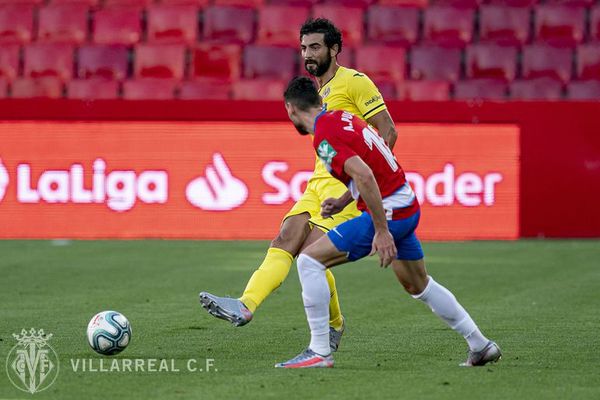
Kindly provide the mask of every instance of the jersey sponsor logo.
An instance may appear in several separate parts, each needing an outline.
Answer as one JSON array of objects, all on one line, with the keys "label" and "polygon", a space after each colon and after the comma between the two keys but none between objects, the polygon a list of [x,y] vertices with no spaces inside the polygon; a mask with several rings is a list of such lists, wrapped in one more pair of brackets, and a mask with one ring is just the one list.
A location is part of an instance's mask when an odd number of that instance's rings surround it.
[{"label": "jersey sponsor logo", "polygon": [[337,153],[333,147],[331,146],[327,140],[324,140],[319,143],[317,150],[320,159],[328,166],[330,166],[333,160],[333,159],[337,154]]},{"label": "jersey sponsor logo", "polygon": [[244,204],[248,197],[248,189],[246,185],[243,181],[232,175],[230,168],[220,153],[213,153],[213,165],[206,165],[204,176],[197,177],[188,184],[186,188],[186,199],[193,205],[203,210],[216,211],[228,211],[239,207]]},{"label": "jersey sponsor logo", "polygon": [[6,190],[8,186],[9,182],[9,177],[8,172],[6,168],[2,162],[2,160],[0,157],[0,202],[2,201],[6,193]]},{"label": "jersey sponsor logo", "polygon": [[355,77],[364,77],[364,74],[360,73],[356,73],[352,76]]},{"label": "jersey sponsor logo", "polygon": [[321,99],[324,99],[329,95],[331,91],[331,87],[326,87],[324,91],[321,97],[323,98]]},{"label": "jersey sponsor logo", "polygon": [[376,95],[364,103],[365,106],[368,106],[382,100],[382,96],[380,95]]}]

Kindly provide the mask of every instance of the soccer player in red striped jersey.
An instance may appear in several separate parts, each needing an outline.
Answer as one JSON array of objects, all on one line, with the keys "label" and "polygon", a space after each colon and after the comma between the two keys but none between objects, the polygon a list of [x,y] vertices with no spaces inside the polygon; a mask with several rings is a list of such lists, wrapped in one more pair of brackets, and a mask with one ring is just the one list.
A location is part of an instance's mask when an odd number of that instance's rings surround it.
[{"label": "soccer player in red striped jersey", "polygon": [[[318,156],[332,175],[345,184],[356,199],[361,215],[338,226],[302,251],[297,261],[304,305],[311,333],[311,340],[307,349],[293,359],[275,365],[282,368],[299,368],[332,367],[334,362],[329,343],[329,291],[325,274],[327,268],[362,258],[377,252],[382,268],[391,264],[398,279],[408,293],[427,304],[434,313],[465,338],[469,347],[469,355],[463,366],[480,366],[500,359],[502,353],[496,343],[486,338],[466,311],[450,291],[433,280],[426,272],[423,251],[415,233],[419,221],[420,211],[418,201],[396,159],[381,137],[361,119],[343,111],[326,112],[322,107],[321,99],[312,81],[305,77],[297,77],[290,82],[284,95],[286,109],[290,119],[301,134],[314,134],[313,145]],[[323,203],[322,214],[329,215],[338,212],[336,201]]]}]

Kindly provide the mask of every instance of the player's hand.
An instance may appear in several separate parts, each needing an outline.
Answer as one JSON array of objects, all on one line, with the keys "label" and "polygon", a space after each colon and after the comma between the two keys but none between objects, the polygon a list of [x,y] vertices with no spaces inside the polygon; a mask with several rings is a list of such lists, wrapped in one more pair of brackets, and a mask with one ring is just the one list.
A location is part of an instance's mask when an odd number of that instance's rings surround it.
[{"label": "player's hand", "polygon": [[383,232],[376,232],[373,241],[372,246],[372,250],[370,255],[377,253],[380,259],[380,267],[386,268],[396,258],[397,254],[397,250],[394,241],[393,237],[390,232],[387,230]]},{"label": "player's hand", "polygon": [[330,217],[340,212],[344,209],[345,205],[342,199],[332,198],[328,198],[322,202],[321,207],[321,215],[326,218]]}]

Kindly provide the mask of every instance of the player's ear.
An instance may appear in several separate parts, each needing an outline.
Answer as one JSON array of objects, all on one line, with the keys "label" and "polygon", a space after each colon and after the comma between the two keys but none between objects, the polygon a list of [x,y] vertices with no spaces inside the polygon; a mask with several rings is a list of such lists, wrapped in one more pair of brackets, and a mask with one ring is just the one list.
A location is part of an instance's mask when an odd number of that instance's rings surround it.
[{"label": "player's ear", "polygon": [[331,57],[337,57],[337,56],[339,53],[339,46],[338,44],[334,44],[329,50],[330,50],[330,53]]}]

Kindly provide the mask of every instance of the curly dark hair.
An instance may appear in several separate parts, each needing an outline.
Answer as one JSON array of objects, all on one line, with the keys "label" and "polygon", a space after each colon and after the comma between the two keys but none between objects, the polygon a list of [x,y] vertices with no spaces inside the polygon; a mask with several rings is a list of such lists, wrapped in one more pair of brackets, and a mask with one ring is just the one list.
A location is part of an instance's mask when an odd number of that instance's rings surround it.
[{"label": "curly dark hair", "polygon": [[310,18],[300,27],[300,41],[304,35],[315,33],[320,33],[324,34],[324,42],[327,47],[331,49],[334,45],[338,44],[338,55],[342,50],[342,35],[339,29],[329,20],[325,18],[315,18],[317,19]]},{"label": "curly dark hair", "polygon": [[317,107],[321,105],[321,98],[314,83],[310,78],[303,76],[297,76],[290,81],[284,93],[284,98],[286,102],[296,105],[301,111],[306,111],[313,107]]}]

